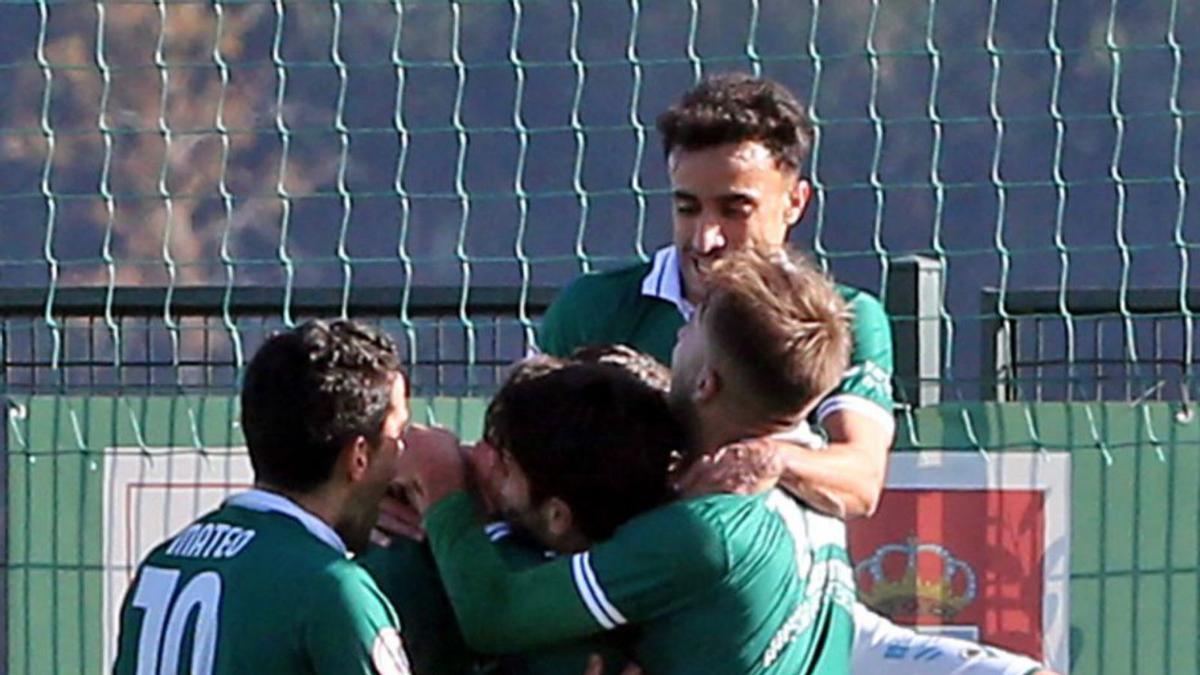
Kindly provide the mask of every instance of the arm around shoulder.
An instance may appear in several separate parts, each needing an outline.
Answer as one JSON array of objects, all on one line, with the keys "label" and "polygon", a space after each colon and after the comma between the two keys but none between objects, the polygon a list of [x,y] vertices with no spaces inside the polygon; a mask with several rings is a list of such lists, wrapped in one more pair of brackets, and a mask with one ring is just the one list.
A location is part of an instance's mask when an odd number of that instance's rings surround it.
[{"label": "arm around shoulder", "polygon": [[571,582],[570,559],[562,558],[526,569],[514,570],[507,565],[478,522],[469,495],[459,492],[437,503],[426,513],[426,525],[433,552],[442,580],[467,644],[476,651],[495,654],[520,652],[601,631],[581,605]]},{"label": "arm around shoulder", "polygon": [[850,366],[838,387],[817,407],[817,422],[824,428],[828,437],[828,446],[822,450],[792,449],[786,453],[783,486],[814,507],[837,518],[869,517],[877,507],[885,478],[888,452],[894,439],[895,428],[892,393],[893,351],[889,319],[881,303],[871,295],[852,290],[847,297],[854,313],[852,325],[854,343]]},{"label": "arm around shoulder", "polygon": [[728,564],[723,542],[705,523],[669,512],[640,517],[591,549],[518,571],[508,567],[474,520],[468,497],[460,493],[436,505],[428,514],[426,524],[442,578],[468,645],[485,653],[507,653],[523,651],[636,623],[669,611],[702,592],[725,573]]}]

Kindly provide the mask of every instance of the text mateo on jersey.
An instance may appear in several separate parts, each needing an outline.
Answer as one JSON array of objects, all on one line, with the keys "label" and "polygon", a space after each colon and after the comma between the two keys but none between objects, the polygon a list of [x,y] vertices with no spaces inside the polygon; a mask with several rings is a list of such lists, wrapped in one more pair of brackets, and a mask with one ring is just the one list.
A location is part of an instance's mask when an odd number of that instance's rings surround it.
[{"label": "text mateo on jersey", "polygon": [[191,558],[232,558],[243,550],[255,536],[255,531],[223,523],[197,523],[190,526],[180,533],[165,551],[166,555]]}]

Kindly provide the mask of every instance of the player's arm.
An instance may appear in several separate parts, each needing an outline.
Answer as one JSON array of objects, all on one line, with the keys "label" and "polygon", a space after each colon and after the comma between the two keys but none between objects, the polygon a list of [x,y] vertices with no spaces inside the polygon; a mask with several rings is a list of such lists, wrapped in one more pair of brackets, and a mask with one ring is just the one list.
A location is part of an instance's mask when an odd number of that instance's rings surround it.
[{"label": "player's arm", "polygon": [[887,454],[894,436],[890,379],[892,366],[890,327],[880,304],[864,294],[855,301],[854,348],[851,366],[839,386],[818,406],[816,414],[828,437],[828,444],[814,450],[822,441],[814,436],[811,441],[758,438],[738,442],[692,464],[675,485],[682,495],[695,495],[716,492],[755,494],[780,485],[815,509],[840,518],[868,516],[876,508],[886,472]]},{"label": "player's arm", "polygon": [[[471,500],[465,492],[454,493],[435,504],[426,514],[426,528],[443,581],[469,646],[485,653],[510,653],[532,649],[646,620],[672,610],[719,579],[727,565],[723,547],[701,525],[672,513],[621,529],[612,539],[589,550],[518,571],[507,566],[479,526]],[[669,527],[655,521],[674,519]]]},{"label": "player's arm", "polygon": [[399,622],[393,609],[364,570],[348,562],[342,569],[329,571],[316,588],[303,589],[308,597],[308,618],[301,638],[315,673],[376,675],[397,673],[407,675],[410,670],[399,630]]},{"label": "player's arm", "polygon": [[816,415],[828,438],[828,446],[818,451],[789,445],[782,453],[784,468],[781,484],[799,498],[822,511],[841,518],[870,516],[875,510],[884,484],[888,452],[894,439],[895,428],[891,382],[893,370],[892,338],[888,317],[877,299],[860,293],[852,302],[854,317],[852,326],[854,343],[850,367],[839,386],[817,407]]},{"label": "player's arm", "polygon": [[822,424],[829,436],[829,444],[825,449],[815,450],[780,441],[778,450],[784,464],[780,483],[785,489],[809,505],[825,513],[841,518],[867,517],[875,511],[884,482],[888,450],[893,440],[894,430],[871,417],[852,411],[837,411],[823,419]]}]

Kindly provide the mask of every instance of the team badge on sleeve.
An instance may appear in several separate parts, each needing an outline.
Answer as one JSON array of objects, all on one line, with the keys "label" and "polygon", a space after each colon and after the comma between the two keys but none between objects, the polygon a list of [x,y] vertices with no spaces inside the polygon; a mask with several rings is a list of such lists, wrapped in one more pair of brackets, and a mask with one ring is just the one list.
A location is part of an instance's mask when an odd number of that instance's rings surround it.
[{"label": "team badge on sleeve", "polygon": [[411,671],[409,663],[403,647],[403,643],[399,631],[390,627],[382,629],[377,635],[372,648],[372,663],[376,671],[381,675],[410,675]]}]

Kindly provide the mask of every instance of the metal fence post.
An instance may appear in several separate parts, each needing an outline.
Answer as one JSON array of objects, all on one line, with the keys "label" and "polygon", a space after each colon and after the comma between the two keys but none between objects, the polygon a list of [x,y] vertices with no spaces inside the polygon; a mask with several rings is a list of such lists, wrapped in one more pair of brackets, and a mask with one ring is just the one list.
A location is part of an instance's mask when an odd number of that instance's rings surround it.
[{"label": "metal fence post", "polygon": [[941,398],[942,328],[940,310],[944,289],[944,266],[939,260],[921,256],[907,256],[893,260],[887,282],[885,307],[892,320],[896,379],[901,400],[915,406],[937,405]]}]

